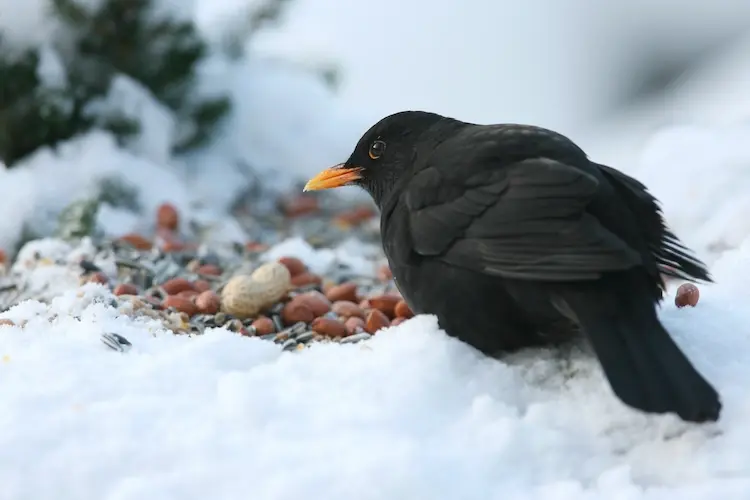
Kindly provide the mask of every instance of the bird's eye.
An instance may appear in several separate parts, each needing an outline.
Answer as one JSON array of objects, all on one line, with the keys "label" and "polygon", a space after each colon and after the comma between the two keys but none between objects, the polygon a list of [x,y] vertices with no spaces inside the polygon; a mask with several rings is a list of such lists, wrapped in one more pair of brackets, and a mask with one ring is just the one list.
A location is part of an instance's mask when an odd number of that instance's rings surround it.
[{"label": "bird's eye", "polygon": [[381,157],[385,151],[386,147],[385,141],[377,140],[372,143],[368,154],[371,159],[375,160]]}]

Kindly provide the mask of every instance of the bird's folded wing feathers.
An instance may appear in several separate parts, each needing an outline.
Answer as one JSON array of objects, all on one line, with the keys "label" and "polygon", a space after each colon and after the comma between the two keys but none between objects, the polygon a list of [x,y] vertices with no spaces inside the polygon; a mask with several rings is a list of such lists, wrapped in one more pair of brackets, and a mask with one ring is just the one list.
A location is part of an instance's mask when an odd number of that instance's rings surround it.
[{"label": "bird's folded wing feathers", "polygon": [[646,187],[635,179],[605,165],[597,165],[602,172],[638,219],[639,225],[659,269],[662,274],[679,279],[696,280],[711,282],[712,278],[706,267],[679,239],[668,227],[656,198],[650,194]]},{"label": "bird's folded wing feathers", "polygon": [[501,167],[489,166],[471,175],[449,179],[437,168],[429,167],[420,171],[410,182],[404,198],[409,214],[409,224],[414,252],[426,256],[433,256],[451,264],[476,270],[488,274],[530,280],[583,280],[597,278],[602,272],[627,269],[641,263],[640,255],[603,226],[586,208],[598,186],[597,179],[580,170],[554,160],[536,158]]}]

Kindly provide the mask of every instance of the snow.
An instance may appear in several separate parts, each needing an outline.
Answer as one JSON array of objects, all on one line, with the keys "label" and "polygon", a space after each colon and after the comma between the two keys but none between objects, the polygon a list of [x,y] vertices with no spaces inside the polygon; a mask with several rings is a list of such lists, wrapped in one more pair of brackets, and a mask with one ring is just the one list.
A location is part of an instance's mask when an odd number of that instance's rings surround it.
[{"label": "snow", "polygon": [[[325,167],[339,162],[348,155],[364,123],[349,115],[318,77],[295,67],[261,57],[232,63],[218,54],[201,69],[203,93],[227,92],[234,102],[234,109],[219,129],[218,138],[208,147],[180,157],[173,156],[170,151],[175,132],[175,118],[134,80],[123,76],[117,78],[106,97],[94,105],[100,109],[123,109],[143,123],[142,133],[125,148],[120,148],[109,133],[93,131],[59,145],[57,149],[41,148],[11,169],[0,168],[0,211],[15,214],[0,221],[0,248],[12,249],[20,239],[24,227],[29,225],[47,235],[56,219],[49,217],[76,199],[96,195],[102,182],[113,180],[136,191],[141,210],[135,212],[104,205],[98,221],[106,234],[116,235],[148,228],[156,207],[167,200],[175,205],[186,220],[196,220],[216,226],[214,241],[244,242],[237,225],[226,221],[226,210],[249,181],[237,165],[245,165],[262,178],[269,189],[283,189]],[[54,74],[51,60],[45,67],[47,76]]]},{"label": "snow", "polygon": [[[724,411],[720,423],[702,426],[688,425],[671,416],[648,416],[632,411],[613,396],[599,366],[584,349],[527,352],[500,361],[484,357],[443,333],[432,316],[419,316],[357,345],[317,345],[300,353],[281,352],[280,346],[213,328],[201,337],[174,336],[152,319],[134,317],[126,307],[113,307],[111,294],[95,283],[79,287],[77,260],[94,254],[89,239],[77,247],[48,237],[23,246],[10,273],[25,273],[34,296],[50,303],[28,300],[1,314],[17,326],[0,325],[0,500],[257,499],[280,500],[337,499],[700,499],[745,497],[750,489],[748,367],[750,344],[746,284],[750,276],[750,157],[746,99],[747,46],[742,45],[645,114],[617,124],[619,145],[591,155],[635,175],[661,200],[670,225],[710,266],[716,285],[702,286],[699,306],[679,310],[673,305],[674,284],[659,314],[690,358],[723,395]],[[215,225],[213,241],[243,241],[243,232],[225,210],[247,181],[236,164],[247,164],[278,188],[346,157],[362,130],[383,113],[397,90],[410,103],[406,83],[366,72],[378,58],[360,45],[341,41],[342,29],[327,34],[268,41],[248,59],[232,60],[215,53],[200,70],[203,93],[227,92],[236,104],[217,141],[205,149],[180,158],[169,149],[177,123],[134,81],[121,77],[98,105],[127,109],[142,120],[146,133],[123,149],[107,134],[94,131],[51,150],[40,150],[11,170],[0,169],[0,249],[13,250],[26,226],[49,235],[57,213],[74,199],[96,195],[103,181],[116,181],[136,192],[138,210],[102,204],[97,223],[110,236],[149,229],[156,205],[169,200],[187,218]],[[298,256],[320,274],[342,262],[363,275],[375,272],[365,253],[375,250],[353,240],[331,249],[316,249],[297,238],[273,246],[263,257]],[[38,1],[16,3],[0,0],[0,29],[18,44],[44,44],[51,31]],[[318,77],[269,55],[287,50],[308,65],[330,63],[325,55],[332,45],[363,65],[340,99]],[[256,5],[249,0],[174,3],[195,13],[208,36],[220,40],[222,27]],[[465,119],[473,112],[496,114],[507,103],[483,100],[494,80],[487,78],[469,97]],[[102,333],[119,333],[134,345],[127,353],[112,352],[99,340]],[[537,112],[556,96],[546,92],[532,108],[520,97],[508,113]],[[59,64],[48,50],[39,72],[48,80],[60,79]],[[361,11],[333,3],[318,13],[345,11],[360,20],[345,29],[362,28]],[[653,131],[669,105],[684,110],[670,126]],[[435,102],[457,79],[425,92],[425,103]],[[293,24],[321,28],[300,10]],[[436,49],[420,69],[440,67]],[[412,56],[425,40],[404,51],[396,66]],[[116,273],[111,261],[95,261],[108,275]],[[530,94],[527,79],[510,82]],[[466,58],[464,68],[487,60]],[[550,121],[570,111],[559,106]],[[440,18],[452,21],[454,11],[443,11]],[[408,88],[426,88],[418,78]],[[625,37],[625,27],[610,43]],[[684,28],[693,21],[673,21]]]},{"label": "snow", "polygon": [[[612,395],[598,365],[585,351],[526,353],[502,362],[486,358],[441,332],[433,316],[419,316],[358,345],[316,345],[303,353],[281,353],[280,346],[213,328],[201,337],[173,336],[151,319],[135,319],[110,305],[111,295],[100,285],[90,284],[60,294],[48,305],[29,300],[0,315],[21,326],[0,326],[0,407],[0,479],[3,499],[156,499],[243,498],[249,490],[255,498],[304,499],[312,493],[326,499],[450,498],[482,499],[491,498],[735,498],[750,485],[750,465],[745,458],[750,441],[750,404],[745,389],[750,340],[745,331],[746,307],[736,299],[734,286],[703,287],[699,307],[679,311],[668,300],[661,318],[701,371],[718,386],[726,405],[720,424],[694,427],[671,416],[646,416],[627,409]],[[71,260],[73,249],[49,240],[24,250]],[[124,354],[109,350],[98,339],[104,333],[119,333],[134,345]],[[746,252],[744,266],[719,273],[723,280],[750,276]],[[303,245],[297,253],[314,257]]]},{"label": "snow", "polygon": [[[190,210],[188,186],[180,178],[176,171],[118,147],[111,135],[99,131],[95,131],[63,144],[54,152],[48,149],[40,149],[14,169],[0,171],[0,205],[5,213],[13,213],[14,217],[3,218],[0,224],[0,246],[10,249],[17,242],[25,223],[32,224],[38,231],[56,220],[49,217],[50,213],[56,213],[69,203],[81,197],[93,196],[97,194],[101,182],[106,179],[115,179],[124,184],[134,186],[144,213],[151,215],[161,202],[169,201],[188,214]],[[134,219],[121,219],[125,225],[121,227],[104,227],[111,235],[119,235],[139,227],[137,222],[130,227]]]},{"label": "snow", "polygon": [[[218,57],[211,60],[202,70],[205,86],[215,92],[226,92],[232,97],[234,105],[231,119],[224,125],[217,141],[204,155],[196,154],[191,163],[205,163],[207,154],[213,163],[218,157],[227,163],[241,159],[262,173],[268,173],[267,180],[277,186],[287,185],[288,180],[297,176],[308,176],[325,167],[338,163],[350,153],[363,128],[369,125],[347,110],[320,78],[292,64],[259,55],[246,61],[236,62]],[[282,171],[285,175],[272,175]]]},{"label": "snow", "polygon": [[373,252],[373,247],[352,239],[343,242],[335,248],[327,248],[315,249],[302,238],[294,237],[281,242],[271,248],[261,257],[265,260],[274,260],[284,257],[295,257],[307,263],[311,272],[324,275],[337,265],[346,265],[353,273],[367,276],[375,275],[372,260],[367,257],[376,257],[377,253]]},{"label": "snow", "polygon": [[745,146],[750,136],[750,124],[745,123],[729,127],[707,127],[691,126],[675,127],[654,135],[643,154],[643,162],[639,171],[641,180],[648,185],[663,204],[670,224],[697,250],[707,255],[712,249],[735,248],[750,238],[750,221],[747,216],[750,211],[750,199],[746,195],[750,190],[750,153]]}]

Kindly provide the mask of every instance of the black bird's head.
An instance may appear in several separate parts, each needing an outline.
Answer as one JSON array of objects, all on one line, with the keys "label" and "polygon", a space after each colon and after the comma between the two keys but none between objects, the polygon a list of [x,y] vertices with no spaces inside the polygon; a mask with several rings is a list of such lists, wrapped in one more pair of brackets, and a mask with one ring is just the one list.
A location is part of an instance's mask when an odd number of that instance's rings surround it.
[{"label": "black bird's head", "polygon": [[429,151],[439,142],[442,131],[459,122],[434,113],[418,111],[404,111],[387,116],[375,124],[362,136],[348,159],[344,162],[324,170],[314,177],[305,185],[304,190],[308,191],[328,189],[351,185],[355,185],[365,189],[379,206],[402,175],[409,172],[411,166],[420,153]]}]

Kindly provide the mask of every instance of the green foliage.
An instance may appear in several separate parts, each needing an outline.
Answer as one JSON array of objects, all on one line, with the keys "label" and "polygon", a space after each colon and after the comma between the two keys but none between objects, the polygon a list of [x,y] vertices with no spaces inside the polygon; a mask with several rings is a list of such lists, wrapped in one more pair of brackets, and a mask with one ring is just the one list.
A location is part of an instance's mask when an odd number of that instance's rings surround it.
[{"label": "green foliage", "polygon": [[76,240],[93,234],[96,228],[96,219],[100,203],[97,198],[75,200],[64,208],[58,218],[57,236],[66,240]]},{"label": "green foliage", "polygon": [[182,131],[172,147],[178,153],[203,145],[212,138],[213,131],[232,105],[226,95],[201,99],[196,90],[196,71],[209,50],[192,23],[155,12],[156,0],[103,0],[93,9],[83,0],[49,0],[53,11],[62,22],[66,32],[54,44],[55,55],[61,59],[64,76],[63,81],[52,84],[39,77],[39,66],[42,55],[39,49],[15,50],[3,42],[0,32],[0,160],[10,167],[40,147],[54,145],[95,128],[110,130],[122,145],[140,132],[140,124],[124,113],[133,110],[105,111],[93,104],[106,97],[116,76],[125,75],[137,81],[150,91],[157,100],[172,110]]},{"label": "green foliage", "polygon": [[106,204],[112,207],[125,209],[136,213],[141,212],[142,208],[138,190],[134,187],[126,182],[123,177],[105,177],[98,181],[97,189],[99,202]]},{"label": "green foliage", "polygon": [[139,131],[137,124],[120,116],[93,116],[85,111],[88,100],[100,94],[72,78],[56,87],[43,85],[38,74],[40,55],[37,50],[14,51],[0,40],[0,124],[0,160],[9,166],[44,145],[53,146],[95,126],[112,131],[117,137],[124,138]]},{"label": "green foliage", "polygon": [[74,36],[75,56],[69,63],[85,66],[88,73],[109,80],[118,73],[125,74],[143,84],[160,101],[175,113],[179,122],[189,131],[186,137],[180,137],[174,148],[179,152],[205,144],[211,137],[211,131],[230,109],[229,99],[223,96],[201,100],[196,98],[194,86],[197,66],[207,54],[207,47],[192,22],[173,19],[165,15],[159,16],[155,13],[153,0],[104,0],[97,9],[88,9],[76,0],[52,0],[56,12]]}]

